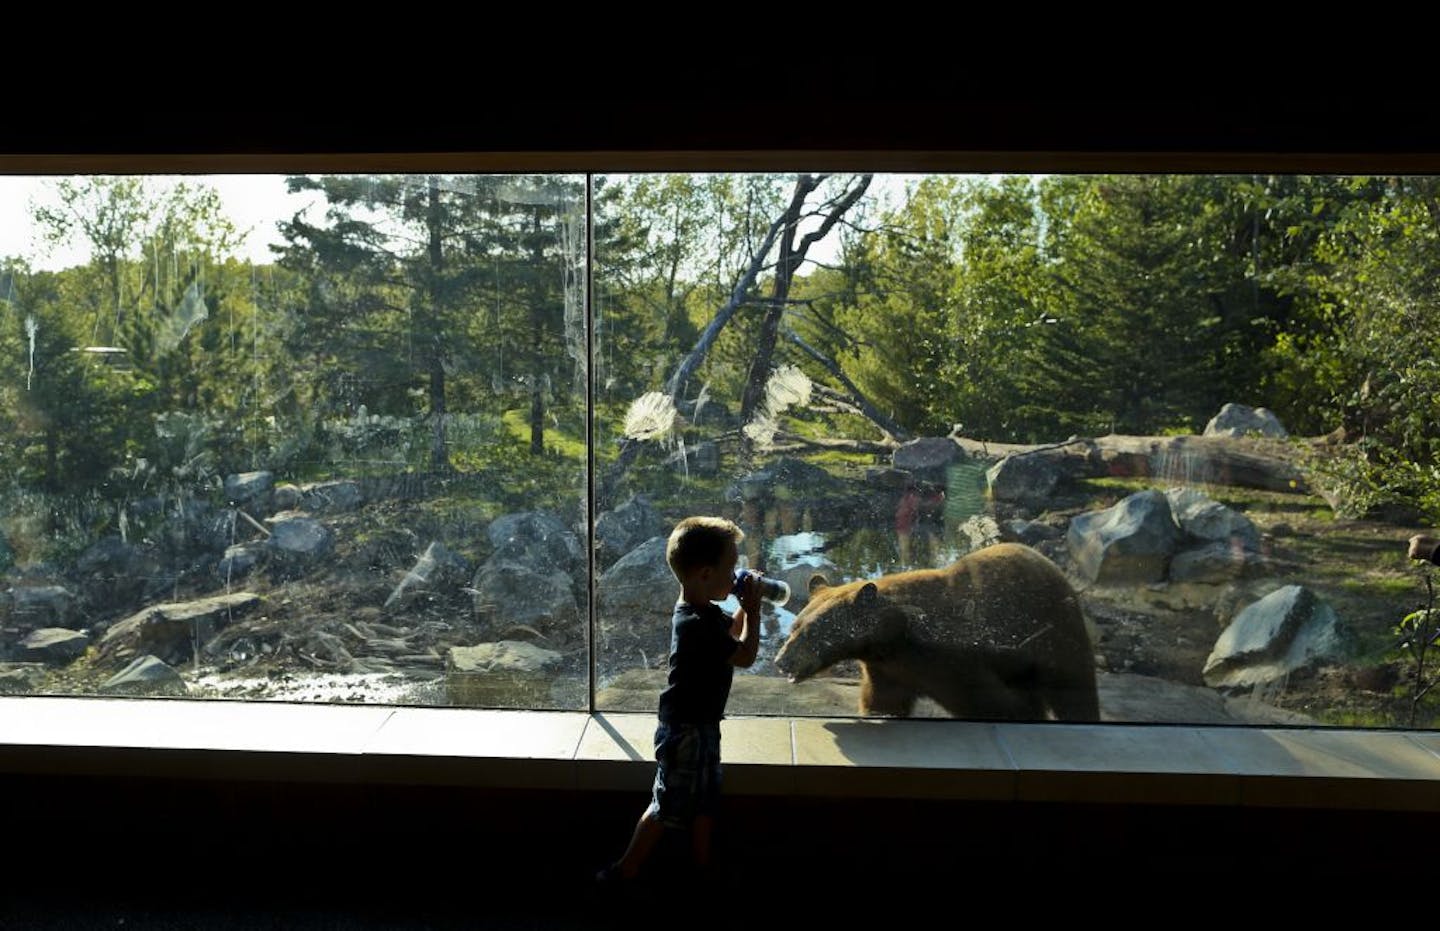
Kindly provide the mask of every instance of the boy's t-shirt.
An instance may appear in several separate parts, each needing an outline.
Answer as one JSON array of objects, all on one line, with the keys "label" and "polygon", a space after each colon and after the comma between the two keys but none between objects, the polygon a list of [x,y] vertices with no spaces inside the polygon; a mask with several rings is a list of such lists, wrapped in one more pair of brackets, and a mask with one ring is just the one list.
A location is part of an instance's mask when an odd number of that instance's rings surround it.
[{"label": "boy's t-shirt", "polygon": [[672,635],[669,659],[668,683],[659,698],[659,720],[667,724],[705,724],[717,722],[722,718],[732,683],[734,668],[731,659],[740,644],[729,632],[734,619],[712,603],[700,609],[682,600],[676,604],[672,618]]}]

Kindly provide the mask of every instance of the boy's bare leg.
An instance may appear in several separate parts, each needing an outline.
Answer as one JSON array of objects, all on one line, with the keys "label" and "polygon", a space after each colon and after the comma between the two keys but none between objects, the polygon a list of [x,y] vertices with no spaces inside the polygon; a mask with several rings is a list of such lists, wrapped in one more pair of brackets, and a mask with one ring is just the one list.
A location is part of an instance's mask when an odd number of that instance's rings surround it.
[{"label": "boy's bare leg", "polygon": [[664,826],[660,821],[653,819],[648,808],[639,819],[626,850],[616,865],[621,876],[628,879],[636,877],[642,864],[644,863],[663,834]]},{"label": "boy's bare leg", "polygon": [[692,850],[695,866],[702,871],[709,869],[711,858],[711,841],[713,832],[714,820],[713,816],[705,815],[697,815],[693,821],[692,830]]}]

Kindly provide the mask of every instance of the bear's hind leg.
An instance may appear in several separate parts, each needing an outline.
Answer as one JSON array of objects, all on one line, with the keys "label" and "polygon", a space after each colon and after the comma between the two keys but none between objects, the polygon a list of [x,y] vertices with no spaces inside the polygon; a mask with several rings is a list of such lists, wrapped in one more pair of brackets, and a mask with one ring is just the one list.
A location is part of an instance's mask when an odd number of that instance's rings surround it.
[{"label": "bear's hind leg", "polygon": [[869,663],[862,663],[862,678],[858,709],[862,715],[876,715],[908,717],[912,712],[918,696],[915,690],[898,679]]},{"label": "bear's hind leg", "polygon": [[1046,685],[1046,702],[1057,721],[1076,722],[1097,722],[1101,720],[1094,674],[1086,676],[1057,677]]}]

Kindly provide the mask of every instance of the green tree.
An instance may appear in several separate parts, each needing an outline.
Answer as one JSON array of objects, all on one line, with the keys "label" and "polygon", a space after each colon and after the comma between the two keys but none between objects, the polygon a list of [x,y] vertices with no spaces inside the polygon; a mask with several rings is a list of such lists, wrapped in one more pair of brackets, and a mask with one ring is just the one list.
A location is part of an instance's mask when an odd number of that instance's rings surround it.
[{"label": "green tree", "polygon": [[291,177],[290,190],[319,190],[329,205],[321,223],[298,215],[281,227],[288,244],[281,262],[305,283],[298,317],[290,332],[292,352],[308,359],[313,396],[324,412],[353,412],[363,403],[369,411],[409,417],[419,396],[431,425],[430,466],[440,472],[451,468],[447,424],[452,394],[471,404],[525,396],[532,453],[542,452],[548,413],[584,372],[582,195],[576,182],[560,177],[433,176]]}]

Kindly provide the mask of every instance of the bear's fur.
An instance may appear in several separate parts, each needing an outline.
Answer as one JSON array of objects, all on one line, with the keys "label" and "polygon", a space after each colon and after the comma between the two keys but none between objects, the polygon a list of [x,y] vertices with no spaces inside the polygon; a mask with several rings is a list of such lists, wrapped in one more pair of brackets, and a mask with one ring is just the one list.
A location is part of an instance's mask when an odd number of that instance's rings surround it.
[{"label": "bear's fur", "polygon": [[1021,544],[1001,543],[974,552],[941,570],[917,570],[832,586],[818,575],[811,579],[811,595],[774,663],[794,681],[805,679],[842,660],[858,659],[864,669],[859,707],[861,714],[909,715],[919,695],[931,697],[955,717],[1014,720],[1098,721],[1099,713],[1092,647],[1077,596],[1060,570],[1043,555]]}]

